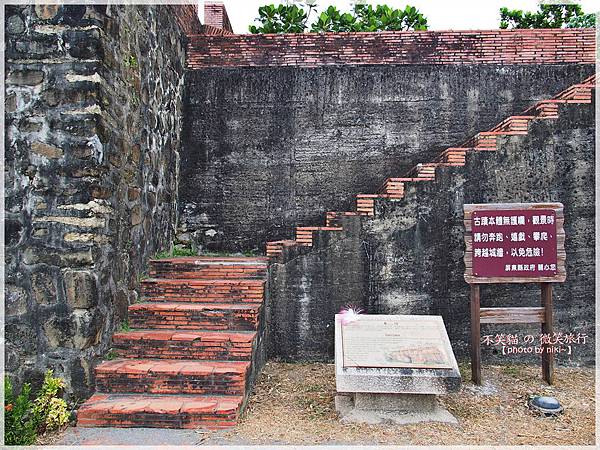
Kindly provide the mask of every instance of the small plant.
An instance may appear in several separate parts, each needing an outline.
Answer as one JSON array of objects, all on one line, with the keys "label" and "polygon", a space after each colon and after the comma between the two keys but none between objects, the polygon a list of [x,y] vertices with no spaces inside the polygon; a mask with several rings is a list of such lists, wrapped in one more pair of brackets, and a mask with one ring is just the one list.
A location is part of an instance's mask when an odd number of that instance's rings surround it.
[{"label": "small plant", "polygon": [[111,348],[106,354],[104,357],[105,360],[113,360],[117,358],[118,357],[118,353],[113,349]]},{"label": "small plant", "polygon": [[35,400],[31,401],[31,387],[29,383],[24,384],[20,394],[15,398],[12,385],[8,377],[5,377],[5,445],[31,445],[35,443],[38,435],[50,431],[58,430],[68,423],[70,415],[67,404],[60,396],[64,386],[64,381],[59,378],[53,376],[53,370],[48,370],[45,375],[44,381]]},{"label": "small plant", "polygon": [[181,247],[177,246],[173,246],[173,251],[165,251],[159,252],[155,255],[153,259],[164,259],[176,257],[197,256],[197,252],[190,248]]},{"label": "small plant", "polygon": [[37,437],[37,431],[39,420],[33,413],[33,403],[30,398],[31,392],[31,387],[29,383],[24,384],[20,394],[15,399],[12,385],[8,377],[5,375],[5,445],[32,445],[35,441]]},{"label": "small plant", "polygon": [[171,256],[170,252],[166,251],[161,251],[163,252],[158,252],[154,257],[153,259],[166,259],[171,257]]},{"label": "small plant", "polygon": [[34,402],[33,412],[35,416],[41,419],[39,428],[41,433],[48,431],[53,431],[59,429],[67,423],[69,419],[69,414],[66,402],[58,396],[64,387],[64,382],[61,378],[53,377],[53,370],[48,370],[45,375],[44,382],[37,397]]},{"label": "small plant", "polygon": [[130,326],[128,321],[127,319],[123,321],[120,326],[120,331],[125,332],[130,331]]},{"label": "small plant", "polygon": [[128,67],[133,69],[137,69],[138,67],[138,63],[137,59],[135,55],[130,55],[130,56],[124,59],[124,64]]}]

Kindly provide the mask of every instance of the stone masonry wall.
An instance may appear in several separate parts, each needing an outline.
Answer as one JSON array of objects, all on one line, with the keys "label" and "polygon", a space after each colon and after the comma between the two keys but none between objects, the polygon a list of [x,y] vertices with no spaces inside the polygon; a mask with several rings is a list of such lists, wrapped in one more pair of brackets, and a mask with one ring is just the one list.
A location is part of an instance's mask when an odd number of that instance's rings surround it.
[{"label": "stone masonry wall", "polygon": [[189,71],[187,78],[186,114],[179,207],[184,236],[204,248],[235,251],[252,250],[263,252],[265,241],[292,238],[295,225],[321,225],[325,211],[346,210],[352,206],[354,193],[375,191],[387,177],[397,177],[419,162],[427,161],[443,149],[460,143],[480,131],[488,129],[508,116],[519,112],[540,99],[549,97],[593,73],[595,67],[589,64],[507,65],[483,64],[425,65],[406,64],[402,65],[341,66],[308,68],[300,67],[263,67],[213,68]]},{"label": "stone masonry wall", "polygon": [[136,289],[147,258],[170,244],[176,221],[178,162],[181,134],[185,40],[180,27],[187,23],[192,31],[200,29],[196,19],[185,6],[181,18],[171,6],[138,6],[27,5],[6,7],[6,164],[5,168],[6,214],[6,370],[15,381],[38,380],[48,367],[67,381],[69,394],[84,398],[91,388],[94,360],[107,351],[112,333],[126,319],[127,305],[137,299]]}]

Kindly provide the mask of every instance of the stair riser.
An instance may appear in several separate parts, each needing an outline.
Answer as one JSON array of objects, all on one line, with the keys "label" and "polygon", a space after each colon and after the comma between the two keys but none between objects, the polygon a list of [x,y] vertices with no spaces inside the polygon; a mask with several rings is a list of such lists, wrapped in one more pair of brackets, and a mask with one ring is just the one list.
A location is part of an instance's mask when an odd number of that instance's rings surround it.
[{"label": "stair riser", "polygon": [[119,356],[128,358],[157,359],[213,360],[234,361],[250,361],[253,347],[251,343],[211,342],[167,341],[141,340],[131,341],[115,342],[114,347]]},{"label": "stair riser", "polygon": [[154,278],[177,279],[263,279],[266,275],[266,269],[265,265],[257,266],[231,267],[207,266],[196,266],[192,264],[183,265],[179,265],[159,266],[153,265],[150,270],[150,277]]},{"label": "stair riser", "polygon": [[245,385],[245,377],[238,374],[213,374],[175,375],[155,373],[137,374],[108,373],[108,374],[96,374],[96,387],[98,391],[114,393],[137,393],[215,395],[244,395]]},{"label": "stair riser", "polygon": [[234,313],[229,311],[218,311],[213,310],[188,312],[184,311],[154,311],[138,310],[129,312],[129,323],[132,328],[155,329],[194,329],[244,331],[257,330],[259,313],[258,311],[238,313]]},{"label": "stair riser", "polygon": [[84,413],[80,418],[78,415],[78,425],[85,427],[119,427],[123,428],[136,427],[190,429],[198,428],[215,429],[229,428],[235,426],[237,421],[237,413],[225,416],[215,416],[211,414],[199,414],[195,415],[185,414],[147,414],[143,413],[129,414],[109,414],[101,414],[96,417],[88,417]]},{"label": "stair riser", "polygon": [[224,285],[191,285],[159,282],[157,283],[146,283],[142,285],[142,295],[153,301],[194,302],[221,303],[247,302],[254,303],[261,303],[264,295],[264,286]]}]

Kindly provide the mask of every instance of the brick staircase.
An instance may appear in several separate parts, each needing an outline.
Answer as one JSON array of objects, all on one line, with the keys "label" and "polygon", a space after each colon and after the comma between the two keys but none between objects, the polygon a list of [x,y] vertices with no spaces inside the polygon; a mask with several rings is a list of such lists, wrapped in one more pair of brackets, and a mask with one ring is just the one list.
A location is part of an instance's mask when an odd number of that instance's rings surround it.
[{"label": "brick staircase", "polygon": [[230,427],[236,424],[249,394],[253,360],[256,356],[268,260],[262,257],[251,258],[239,257],[214,258],[210,257],[171,258],[150,261],[150,279],[142,281],[143,302],[129,306],[129,323],[132,330],[113,334],[113,347],[118,352],[119,359],[102,362],[96,369],[96,393],[78,410],[78,426],[190,428],[201,427],[211,429]]},{"label": "brick staircase", "polygon": [[550,99],[540,101],[526,110],[520,115],[510,116],[489,130],[477,134],[458,146],[445,149],[433,161],[419,164],[414,167],[403,177],[386,179],[376,194],[356,194],[356,211],[325,212],[325,227],[311,227],[301,226],[296,228],[296,239],[271,241],[266,243],[266,255],[272,259],[282,258],[290,247],[301,246],[312,246],[314,231],[344,231],[340,218],[346,216],[364,216],[371,217],[375,215],[375,204],[378,199],[391,200],[399,200],[403,198],[407,183],[435,181],[436,169],[440,167],[457,166],[464,166],[466,162],[466,156],[468,152],[496,150],[496,141],[498,136],[527,134],[529,122],[535,120],[545,120],[558,118],[560,104],[572,103],[577,104],[592,103],[592,93],[596,83],[596,74],[581,82],[568,88]]}]

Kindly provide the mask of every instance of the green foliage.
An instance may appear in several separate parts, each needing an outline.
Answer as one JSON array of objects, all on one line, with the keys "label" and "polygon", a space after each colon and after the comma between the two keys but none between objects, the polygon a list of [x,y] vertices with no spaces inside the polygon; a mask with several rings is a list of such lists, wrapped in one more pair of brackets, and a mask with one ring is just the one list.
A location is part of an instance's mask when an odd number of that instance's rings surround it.
[{"label": "green foliage", "polygon": [[45,375],[44,382],[34,402],[33,412],[35,416],[41,418],[40,428],[40,432],[52,431],[60,428],[67,423],[69,419],[69,415],[66,402],[61,398],[59,398],[59,394],[64,387],[64,382],[60,378],[54,377],[52,370],[48,370]]},{"label": "green foliage", "polygon": [[370,5],[355,5],[354,10],[358,26],[357,31],[391,31],[414,30],[426,30],[428,27],[426,18],[413,6],[408,5],[403,9],[395,9],[385,5],[377,5],[375,9]]},{"label": "green foliage", "polygon": [[171,257],[171,253],[168,251],[161,251],[156,254],[153,259],[166,259]]},{"label": "green foliage", "polygon": [[189,248],[184,248],[175,246],[173,250],[173,256],[176,257],[195,256],[198,254],[193,249]]},{"label": "green foliage", "polygon": [[118,357],[118,353],[113,349],[111,348],[106,354],[104,357],[105,360],[113,360],[117,358]]},{"label": "green foliage", "polygon": [[[521,10],[510,10],[505,7],[500,8],[500,28],[504,29],[511,28],[561,28],[567,26],[590,26],[590,15],[584,13],[580,5],[575,4],[571,5],[539,5],[538,11],[534,12],[524,12]],[[572,23],[577,25],[568,25]]]},{"label": "green foliage", "polygon": [[259,22],[260,26],[250,25],[249,30],[253,34],[262,33],[303,33],[307,27],[306,22],[313,6],[309,6],[309,12],[307,12],[301,7],[294,4],[290,5],[285,5],[281,4],[277,6],[272,4],[259,7],[258,11],[259,15],[255,20]]},{"label": "green foliage", "polygon": [[128,67],[132,69],[134,69],[138,68],[138,63],[137,59],[135,55],[130,55],[130,56],[124,59],[124,64]]},{"label": "green foliage", "polygon": [[358,31],[357,26],[356,17],[349,13],[342,13],[334,6],[330,6],[319,15],[316,21],[312,24],[311,31],[316,32],[343,32]]},{"label": "green foliage", "polygon": [[[343,12],[333,5],[326,8],[311,25],[310,30],[314,32],[365,32],[411,30],[427,30],[427,20],[415,7],[408,5],[403,9],[397,9],[384,5],[373,6],[360,4],[355,6],[351,12]],[[308,12],[296,5],[287,6],[283,5],[276,6],[268,5],[259,8],[259,16],[256,20],[260,22],[261,26],[250,26],[250,32],[255,33],[297,33],[306,31],[308,18],[314,8],[314,4],[308,4]]]},{"label": "green foliage", "polygon": [[156,254],[153,259],[164,259],[176,257],[197,256],[197,252],[192,249],[179,246],[173,246],[173,251],[163,251]]},{"label": "green foliage", "polygon": [[128,321],[127,319],[123,321],[120,326],[120,331],[125,332],[130,331],[130,326]]},{"label": "green foliage", "polygon": [[5,445],[31,445],[35,443],[38,434],[59,429],[67,423],[70,417],[67,404],[60,396],[65,384],[62,380],[53,376],[52,370],[47,370],[44,381],[35,400],[31,401],[31,387],[29,383],[25,383],[19,395],[15,398],[12,385],[8,377],[5,377]]},{"label": "green foliage", "polygon": [[29,383],[24,384],[20,394],[16,398],[14,397],[12,385],[8,377],[5,377],[5,445],[32,445],[35,441],[37,437],[37,430],[40,420],[33,414],[33,403],[30,398],[31,392],[31,387]]},{"label": "green foliage", "polygon": [[577,16],[571,18],[567,24],[567,28],[596,28],[596,15],[592,13],[588,14],[584,14]]}]

